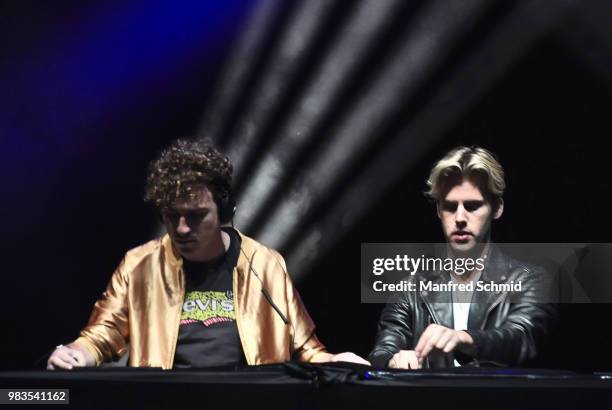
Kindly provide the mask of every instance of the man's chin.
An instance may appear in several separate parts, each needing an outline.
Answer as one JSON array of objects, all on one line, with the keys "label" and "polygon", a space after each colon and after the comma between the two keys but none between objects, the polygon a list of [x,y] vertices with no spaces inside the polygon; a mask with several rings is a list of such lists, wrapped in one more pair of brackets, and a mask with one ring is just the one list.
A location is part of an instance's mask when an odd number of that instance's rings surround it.
[{"label": "man's chin", "polygon": [[471,240],[463,241],[450,241],[449,244],[454,253],[468,253],[472,252],[475,248],[476,247],[476,243],[475,241],[470,239]]},{"label": "man's chin", "polygon": [[482,253],[485,243],[479,242],[472,237],[469,241],[448,241],[449,245],[452,251],[456,255],[461,255],[465,257],[472,257],[481,253]]},{"label": "man's chin", "polygon": [[189,254],[195,252],[198,248],[198,242],[196,241],[180,242],[176,241],[174,245],[179,251],[182,255]]}]

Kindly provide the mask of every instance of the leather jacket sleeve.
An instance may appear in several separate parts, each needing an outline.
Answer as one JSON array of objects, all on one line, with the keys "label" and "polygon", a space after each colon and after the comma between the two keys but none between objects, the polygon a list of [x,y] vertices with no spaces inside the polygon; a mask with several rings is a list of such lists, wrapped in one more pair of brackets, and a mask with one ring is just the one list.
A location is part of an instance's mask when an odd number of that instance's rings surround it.
[{"label": "leather jacket sleeve", "polygon": [[378,327],[374,350],[369,355],[367,359],[374,367],[384,368],[395,353],[401,350],[407,350],[411,349],[410,343],[412,343],[413,335],[411,304],[407,303],[391,303],[386,305],[382,312]]},{"label": "leather jacket sleeve", "polygon": [[495,308],[500,310],[496,317],[503,317],[496,326],[485,329],[467,330],[474,340],[476,351],[473,358],[478,363],[487,362],[501,366],[516,367],[536,358],[540,353],[546,341],[558,323],[558,305],[551,303],[541,303],[548,299],[540,293],[542,289],[553,289],[549,281],[552,277],[544,271],[537,269],[527,269],[522,277],[525,290],[519,300],[500,304]]},{"label": "leather jacket sleeve", "polygon": [[542,340],[548,335],[550,327],[549,323],[555,314],[553,304],[525,304],[511,304],[507,318],[502,325],[495,329],[479,330],[467,330],[474,340],[476,351],[473,358],[482,364],[490,363],[501,366],[516,367],[536,358],[542,346]]}]

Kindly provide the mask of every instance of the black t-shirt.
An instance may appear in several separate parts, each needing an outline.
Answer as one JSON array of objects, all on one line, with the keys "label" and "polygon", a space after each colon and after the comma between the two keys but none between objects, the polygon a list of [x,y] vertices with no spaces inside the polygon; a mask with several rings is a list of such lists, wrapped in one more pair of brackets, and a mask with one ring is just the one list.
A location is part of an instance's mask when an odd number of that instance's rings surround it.
[{"label": "black t-shirt", "polygon": [[184,268],[186,276],[186,291],[180,319],[179,333],[174,362],[174,368],[196,368],[231,365],[245,362],[237,328],[232,287],[233,281],[233,271],[238,259],[240,248],[240,237],[234,229],[227,229],[230,239],[230,245],[227,251],[217,259],[207,262],[193,262],[184,260]]}]

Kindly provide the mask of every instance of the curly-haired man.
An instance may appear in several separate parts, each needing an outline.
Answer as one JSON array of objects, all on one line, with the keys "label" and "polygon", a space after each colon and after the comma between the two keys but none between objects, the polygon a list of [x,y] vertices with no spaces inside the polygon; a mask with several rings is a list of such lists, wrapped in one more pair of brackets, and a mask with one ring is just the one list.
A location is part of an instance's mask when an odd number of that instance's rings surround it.
[{"label": "curly-haired man", "polygon": [[66,346],[59,346],[48,359],[48,369],[93,366],[117,358],[127,351],[129,355],[129,365],[171,368],[226,366],[244,364],[252,365],[281,362],[293,359],[312,362],[339,361],[367,362],[352,353],[330,354],[316,337],[314,325],[288,275],[283,258],[274,250],[259,243],[226,224],[231,221],[235,208],[231,190],[232,164],[206,140],[179,139],[166,148],[150,165],[144,199],[154,204],[160,213],[168,234],[129,251],[113,275],[101,299],[96,302],[88,324],[75,341]]}]

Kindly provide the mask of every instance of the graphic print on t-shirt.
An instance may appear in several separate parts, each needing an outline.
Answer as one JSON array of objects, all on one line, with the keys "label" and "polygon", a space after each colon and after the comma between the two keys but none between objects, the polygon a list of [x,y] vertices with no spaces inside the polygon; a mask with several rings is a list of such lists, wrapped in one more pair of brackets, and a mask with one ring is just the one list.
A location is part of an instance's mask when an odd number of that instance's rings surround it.
[{"label": "graphic print on t-shirt", "polygon": [[180,320],[180,325],[190,324],[199,322],[207,327],[222,322],[234,322],[236,318],[234,308],[232,291],[223,292],[215,291],[191,291],[186,293]]}]

